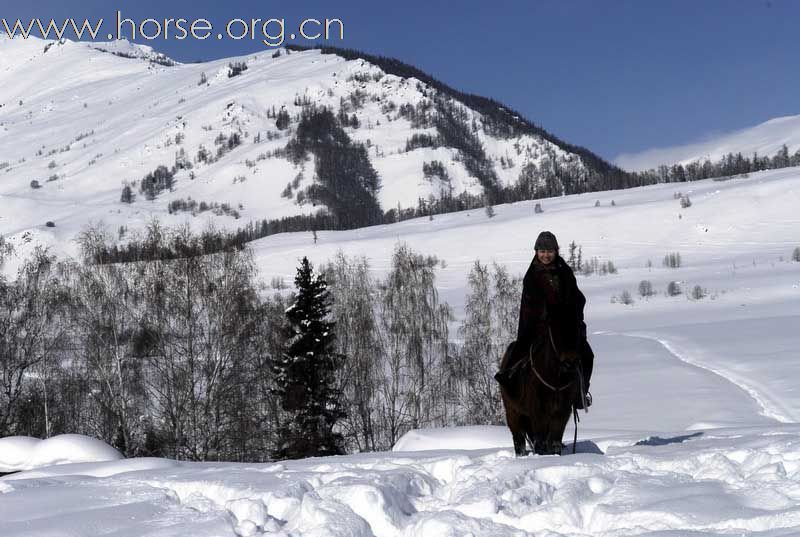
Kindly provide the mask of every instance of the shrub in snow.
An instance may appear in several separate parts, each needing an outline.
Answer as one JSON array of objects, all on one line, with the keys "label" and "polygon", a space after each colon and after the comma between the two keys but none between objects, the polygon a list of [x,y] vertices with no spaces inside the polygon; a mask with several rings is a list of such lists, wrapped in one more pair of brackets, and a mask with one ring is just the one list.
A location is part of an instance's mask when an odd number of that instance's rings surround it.
[{"label": "shrub in snow", "polygon": [[492,205],[488,203],[485,207],[485,211],[488,218],[491,218],[495,216],[495,212]]},{"label": "shrub in snow", "polygon": [[706,290],[699,285],[695,285],[692,291],[691,296],[693,299],[698,300],[703,299],[706,295]]},{"label": "shrub in snow", "polygon": [[536,203],[534,208],[534,212],[537,214],[539,214],[543,212],[543,209],[540,203]]},{"label": "shrub in snow", "polygon": [[33,189],[37,189],[41,188],[41,186],[38,180],[32,180],[30,183],[30,187]]},{"label": "shrub in snow", "polygon": [[688,195],[681,197],[680,202],[680,204],[682,208],[686,208],[691,207],[692,204]]},{"label": "shrub in snow", "polygon": [[49,170],[50,169],[54,169],[57,165],[55,161],[51,161],[48,165]]},{"label": "shrub in snow", "polygon": [[52,221],[47,221],[45,225],[47,226],[45,227],[51,227],[49,228],[55,227],[55,223]]},{"label": "shrub in snow", "polygon": [[594,205],[595,207],[599,207],[601,205],[600,200],[597,200]]},{"label": "shrub in snow", "polygon": [[233,62],[228,65],[229,70],[228,73],[228,77],[232,78],[239,75],[248,69],[246,62]]},{"label": "shrub in snow", "polygon": [[793,251],[792,256],[792,260],[798,262],[800,262],[800,247],[796,247]]},{"label": "shrub in snow", "polygon": [[581,259],[580,249],[576,262],[577,269],[584,275],[588,276],[596,273],[600,275],[615,274],[618,272],[616,267],[613,261],[609,260],[601,263],[597,257],[594,257],[584,263]]},{"label": "shrub in snow", "polygon": [[638,288],[640,296],[644,297],[648,297],[654,294],[652,283],[648,280],[642,280],[639,284]]},{"label": "shrub in snow", "polygon": [[[629,291],[625,290],[619,295],[619,296],[616,301],[620,302],[621,303],[627,305],[631,305],[635,302],[632,296]],[[615,301],[615,300],[612,299],[612,301]]]},{"label": "shrub in snow", "polygon": [[667,289],[667,295],[670,296],[676,296],[681,294],[681,288],[679,282],[675,281],[672,281],[668,284]]}]

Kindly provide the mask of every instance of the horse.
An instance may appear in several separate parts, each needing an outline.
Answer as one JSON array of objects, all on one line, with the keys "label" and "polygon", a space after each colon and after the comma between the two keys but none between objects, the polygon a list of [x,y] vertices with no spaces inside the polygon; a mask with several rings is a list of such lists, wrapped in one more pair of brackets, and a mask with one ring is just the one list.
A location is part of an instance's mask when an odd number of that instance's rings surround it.
[{"label": "horse", "polygon": [[550,330],[546,336],[542,337],[527,349],[519,349],[515,341],[508,346],[501,360],[501,369],[505,369],[514,352],[527,352],[527,357],[519,359],[515,366],[516,370],[507,384],[501,386],[501,394],[506,414],[507,424],[512,434],[516,456],[526,456],[526,439],[537,455],[561,454],[563,448],[562,437],[573,410],[573,405],[579,385],[576,369],[578,359],[575,353],[559,354]]}]

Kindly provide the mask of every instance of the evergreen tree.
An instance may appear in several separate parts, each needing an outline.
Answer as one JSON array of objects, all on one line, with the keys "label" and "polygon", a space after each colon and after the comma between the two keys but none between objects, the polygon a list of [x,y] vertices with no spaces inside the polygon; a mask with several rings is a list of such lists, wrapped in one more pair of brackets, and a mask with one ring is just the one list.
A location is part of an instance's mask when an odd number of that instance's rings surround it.
[{"label": "evergreen tree", "polygon": [[576,254],[577,246],[574,240],[569,244],[569,255],[567,263],[573,271],[578,270],[578,267]]},{"label": "evergreen tree", "polygon": [[291,124],[291,119],[287,111],[283,107],[276,117],[276,125],[279,130],[285,130]]},{"label": "evergreen tree", "polygon": [[127,204],[133,203],[135,199],[135,195],[129,185],[125,185],[122,190],[120,201],[124,203],[129,203]]},{"label": "evergreen tree", "polygon": [[334,323],[328,319],[331,306],[331,300],[326,281],[321,275],[315,275],[311,263],[304,256],[295,278],[297,293],[294,303],[285,311],[288,322],[286,347],[283,354],[273,365],[277,386],[275,392],[280,398],[283,409],[289,414],[281,429],[282,442],[274,454],[278,458],[287,458],[291,459],[339,454],[343,453],[343,440],[340,434],[333,431],[336,422],[345,416],[340,406],[341,396],[336,385],[336,374],[343,364],[343,356],[334,351]]}]

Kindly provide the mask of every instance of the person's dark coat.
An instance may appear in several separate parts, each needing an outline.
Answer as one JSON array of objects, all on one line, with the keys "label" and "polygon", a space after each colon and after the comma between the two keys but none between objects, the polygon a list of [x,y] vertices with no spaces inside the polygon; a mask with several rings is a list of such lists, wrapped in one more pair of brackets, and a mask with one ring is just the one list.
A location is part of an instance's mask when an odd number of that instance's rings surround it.
[{"label": "person's dark coat", "polygon": [[584,320],[585,297],[578,287],[573,271],[560,256],[556,256],[552,263],[545,265],[534,258],[524,277],[517,338],[517,349],[527,349],[541,337],[549,337],[548,324],[552,332],[552,336],[557,349],[560,353],[569,352],[579,353],[586,378],[591,375],[591,362],[593,355],[586,339],[586,327]]}]

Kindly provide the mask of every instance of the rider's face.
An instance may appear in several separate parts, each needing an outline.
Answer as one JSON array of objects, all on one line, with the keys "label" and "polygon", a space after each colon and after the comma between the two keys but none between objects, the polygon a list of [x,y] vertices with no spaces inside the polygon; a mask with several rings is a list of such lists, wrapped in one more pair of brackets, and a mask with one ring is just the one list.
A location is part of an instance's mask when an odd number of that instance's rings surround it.
[{"label": "rider's face", "polygon": [[538,260],[543,264],[547,265],[551,263],[554,259],[556,254],[554,250],[536,250]]}]

